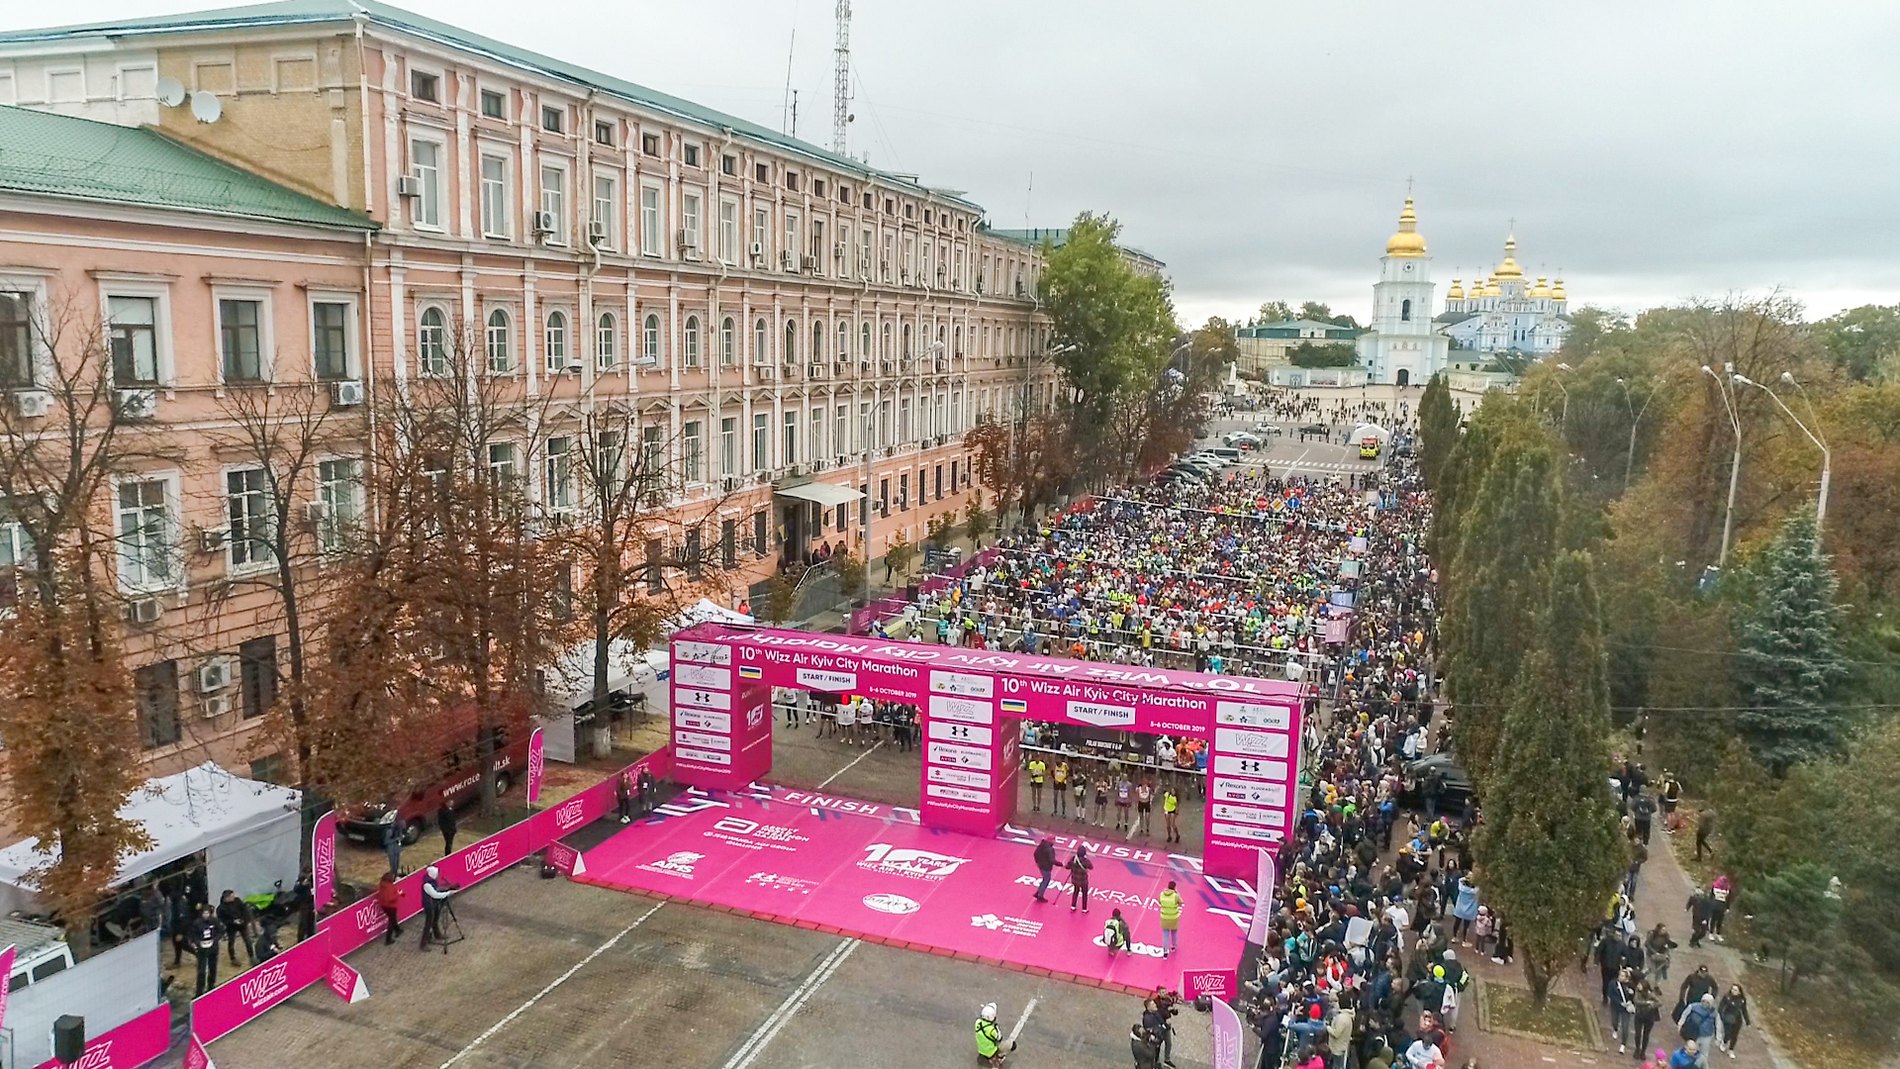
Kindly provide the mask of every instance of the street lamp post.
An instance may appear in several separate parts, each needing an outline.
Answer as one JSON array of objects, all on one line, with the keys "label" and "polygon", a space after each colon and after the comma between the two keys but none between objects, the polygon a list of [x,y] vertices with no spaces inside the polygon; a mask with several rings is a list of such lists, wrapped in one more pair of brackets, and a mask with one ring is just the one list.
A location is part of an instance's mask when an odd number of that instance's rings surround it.
[{"label": "street lamp post", "polygon": [[1632,476],[1634,450],[1641,419],[1657,393],[1656,386],[1652,384],[1646,396],[1645,402],[1640,410],[1635,407],[1627,380],[1620,377],[1615,380],[1622,387],[1626,400],[1626,410],[1630,411],[1631,421],[1628,446],[1626,453],[1626,468],[1623,492],[1627,493]]},{"label": "street lamp post", "polygon": [[1702,365],[1700,370],[1715,381],[1734,434],[1734,446],[1724,522],[1722,541],[1718,559],[1718,568],[1724,567],[1731,542],[1733,511],[1738,486],[1742,449],[1742,431],[1732,395],[1732,386],[1725,377],[1735,375],[1733,363],[1724,363],[1724,374],[1718,374],[1707,364]]},{"label": "street lamp post", "polygon": [[[1757,388],[1767,394],[1793,423],[1799,428],[1822,453],[1823,462],[1816,508],[1816,532],[1818,541],[1824,521],[1831,478],[1831,450],[1827,444],[1808,424],[1797,417],[1773,389],[1766,385],[1739,374],[1734,374],[1733,379],[1736,383]],[[1800,392],[1809,410],[1810,420],[1814,420],[1815,414],[1804,388],[1789,372],[1784,372],[1781,377],[1784,383],[1795,386]]]}]

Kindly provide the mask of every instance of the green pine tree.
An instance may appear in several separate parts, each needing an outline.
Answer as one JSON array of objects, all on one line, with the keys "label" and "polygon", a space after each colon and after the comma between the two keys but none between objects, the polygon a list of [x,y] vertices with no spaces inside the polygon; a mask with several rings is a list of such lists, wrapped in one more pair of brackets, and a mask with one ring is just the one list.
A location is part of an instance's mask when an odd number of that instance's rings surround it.
[{"label": "green pine tree", "polygon": [[1838,649],[1835,576],[1820,551],[1813,519],[1805,510],[1793,516],[1750,569],[1756,598],[1736,613],[1737,653],[1735,664],[1737,692],[1742,707],[1735,724],[1757,759],[1779,777],[1797,763],[1840,754],[1850,725],[1845,711],[1830,702],[1848,670]]},{"label": "green pine tree", "polygon": [[1462,518],[1443,620],[1447,680],[1457,709],[1453,741],[1462,762],[1483,788],[1524,655],[1537,643],[1536,621],[1548,601],[1549,563],[1556,551],[1561,508],[1555,453],[1545,431],[1516,427],[1505,434]]},{"label": "green pine tree", "polygon": [[1437,487],[1447,459],[1459,436],[1461,416],[1451,397],[1447,380],[1442,373],[1431,378],[1421,398],[1418,411],[1420,431],[1419,461],[1427,486]]},{"label": "green pine tree", "polygon": [[1607,783],[1609,713],[1606,665],[1601,638],[1601,612],[1588,553],[1566,551],[1551,565],[1545,605],[1535,629],[1542,641],[1525,657],[1497,745],[1511,760],[1499,762],[1484,787],[1484,819],[1475,842],[1479,877],[1487,898],[1511,925],[1536,1005],[1543,1005],[1554,977],[1576,954],[1580,939],[1598,922],[1625,863]]}]

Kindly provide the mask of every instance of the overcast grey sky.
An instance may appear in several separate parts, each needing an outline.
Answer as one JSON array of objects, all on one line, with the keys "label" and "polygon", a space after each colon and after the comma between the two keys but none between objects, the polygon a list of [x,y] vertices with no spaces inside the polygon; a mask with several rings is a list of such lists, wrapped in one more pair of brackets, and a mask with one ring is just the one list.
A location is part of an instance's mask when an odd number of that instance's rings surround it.
[{"label": "overcast grey sky", "polygon": [[[1822,315],[1854,304],[1900,302],[1900,4],[1880,0],[1498,3],[1250,0],[853,0],[854,153],[978,199],[997,226],[1062,225],[1081,209],[1110,212],[1125,224],[1125,240],[1167,261],[1184,321],[1248,315],[1263,299],[1319,299],[1361,316],[1410,176],[1438,282],[1490,268],[1513,217],[1527,272],[1565,275],[1572,302],[1635,307],[1781,286]],[[798,134],[819,144],[830,141],[833,0],[406,0],[401,6],[778,127],[788,71],[799,94]],[[56,6],[0,3],[0,28],[212,8],[184,0],[64,0]]]}]

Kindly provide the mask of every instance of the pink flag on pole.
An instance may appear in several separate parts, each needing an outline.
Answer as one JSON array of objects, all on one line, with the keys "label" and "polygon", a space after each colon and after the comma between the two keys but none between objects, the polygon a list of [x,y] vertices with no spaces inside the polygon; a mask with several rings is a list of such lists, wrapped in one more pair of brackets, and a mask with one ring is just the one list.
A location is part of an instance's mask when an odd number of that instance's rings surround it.
[{"label": "pink flag on pole", "polygon": [[327,984],[333,992],[347,1003],[353,1004],[365,1000],[369,995],[366,984],[359,972],[337,957],[332,957],[327,976]]},{"label": "pink flag on pole", "polygon": [[322,913],[335,898],[336,854],[336,816],[334,810],[321,815],[313,825],[311,849],[314,910],[318,913]]},{"label": "pink flag on pole", "polygon": [[1224,1001],[1215,1000],[1211,1006],[1213,1050],[1212,1069],[1240,1069],[1242,1056],[1242,1024],[1236,1011]]},{"label": "pink flag on pole", "polygon": [[17,952],[17,947],[9,945],[4,951],[0,951],[0,1027],[4,1027],[8,998],[11,972]]},{"label": "pink flag on pole", "polygon": [[527,801],[530,806],[538,804],[542,791],[545,768],[543,729],[536,727],[532,733],[529,742],[527,794]]},{"label": "pink flag on pole", "polygon": [[1255,884],[1256,900],[1247,935],[1248,942],[1261,946],[1265,946],[1273,915],[1273,899],[1277,881],[1277,867],[1270,850],[1262,849],[1257,852],[1257,864]]},{"label": "pink flag on pole", "polygon": [[202,1042],[193,1034],[190,1039],[185,1058],[185,1069],[217,1069]]}]

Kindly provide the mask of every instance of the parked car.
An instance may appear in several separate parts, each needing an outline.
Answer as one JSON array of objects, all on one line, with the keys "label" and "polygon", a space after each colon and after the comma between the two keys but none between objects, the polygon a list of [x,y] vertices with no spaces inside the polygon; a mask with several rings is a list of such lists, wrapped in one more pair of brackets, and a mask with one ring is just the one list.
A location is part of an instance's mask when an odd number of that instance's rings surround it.
[{"label": "parked car", "polygon": [[1474,795],[1474,785],[1467,771],[1449,754],[1437,753],[1413,760],[1405,765],[1400,802],[1402,807],[1423,809],[1427,791],[1436,782],[1438,812],[1457,814]]},{"label": "parked car", "polygon": [[74,960],[62,928],[16,917],[0,919],[0,946],[10,945],[17,948],[11,971],[7,979],[8,991],[15,992],[31,984],[40,982],[73,966]]},{"label": "parked car", "polygon": [[1252,432],[1244,431],[1235,431],[1225,435],[1222,440],[1226,446],[1236,448],[1258,448],[1262,443],[1262,438]]},{"label": "parked car", "polygon": [[[458,810],[479,801],[481,793],[481,763],[476,745],[477,725],[471,712],[457,717],[457,727],[440,738],[436,777],[413,788],[407,797],[394,804],[370,804],[348,808],[340,814],[338,830],[350,840],[372,846],[381,846],[391,822],[399,824],[405,844],[414,844],[425,833],[443,804]],[[497,729],[495,760],[497,795],[505,794],[527,768],[529,740],[533,729],[524,711]]]}]

